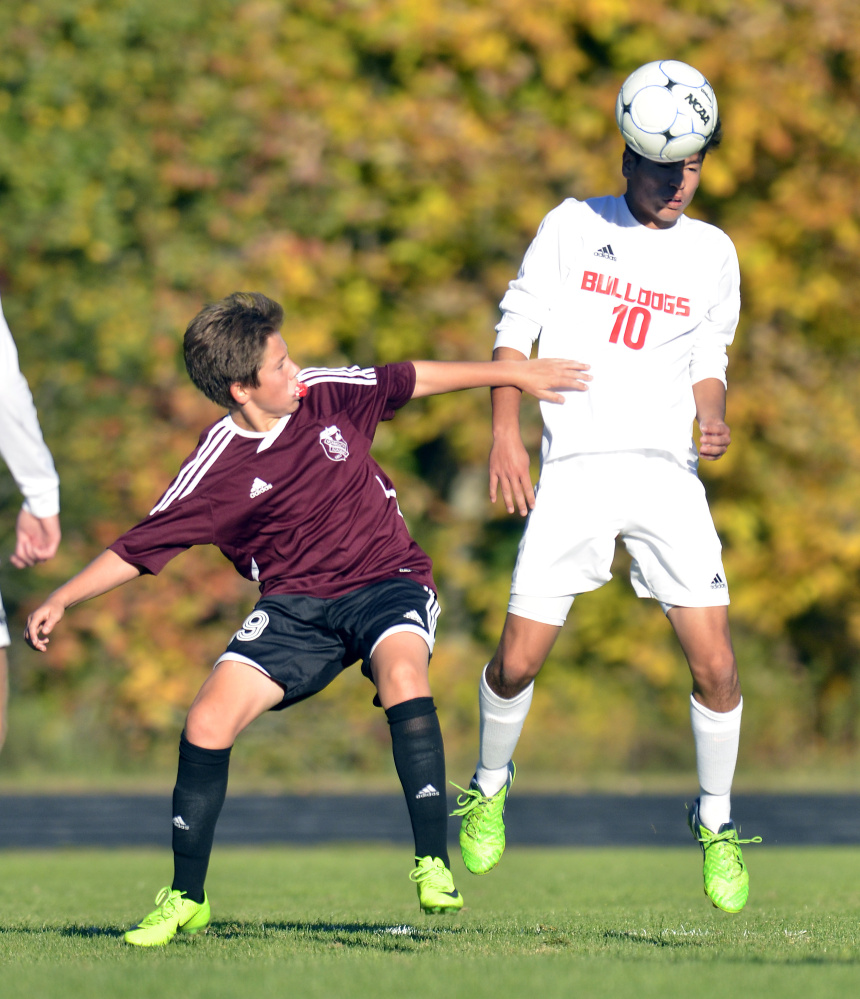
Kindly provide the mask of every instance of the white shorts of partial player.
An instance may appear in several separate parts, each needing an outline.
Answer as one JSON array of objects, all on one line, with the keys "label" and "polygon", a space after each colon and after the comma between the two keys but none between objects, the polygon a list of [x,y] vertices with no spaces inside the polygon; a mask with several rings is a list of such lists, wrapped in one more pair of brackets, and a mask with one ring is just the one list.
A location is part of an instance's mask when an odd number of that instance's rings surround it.
[{"label": "white shorts of partial player", "polygon": [[513,575],[509,610],[515,614],[552,624],[563,624],[575,595],[597,589],[612,578],[611,569],[617,537],[623,541],[632,559],[630,579],[637,596],[657,599],[666,611],[673,606],[703,607],[728,605],[729,597],[721,556],[721,543],[715,530],[703,487],[694,469],[684,466],[668,453],[657,451],[628,451],[575,455],[544,463],[534,509],[529,515]]}]

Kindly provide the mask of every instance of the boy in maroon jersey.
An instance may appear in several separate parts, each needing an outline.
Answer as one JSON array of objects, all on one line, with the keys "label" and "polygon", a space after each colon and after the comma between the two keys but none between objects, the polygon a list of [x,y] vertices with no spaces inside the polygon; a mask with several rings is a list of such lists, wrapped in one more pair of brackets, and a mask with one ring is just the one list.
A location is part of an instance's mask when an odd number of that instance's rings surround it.
[{"label": "boy in maroon jersey", "polygon": [[142,946],[166,944],[179,932],[195,934],[208,926],[211,911],[204,887],[215,827],[226,793],[230,750],[238,734],[265,711],[282,709],[320,691],[346,667],[360,659],[389,721],[395,764],[407,800],[415,841],[415,866],[411,873],[424,912],[454,912],[464,905],[449,871],[443,742],[428,679],[438,611],[429,557],[410,539],[391,482],[369,454],[376,426],[412,398],[480,386],[513,385],[549,402],[564,402],[557,389],[586,389],[585,365],[573,361],[455,362],[415,361],[368,368],[299,369],[280,334],[282,307],[259,293],[236,293],[202,310],[188,326],[184,342],[186,366],[194,384],[229,413],[202,433],[197,447],[146,519],[127,532],[30,615],[24,636],[34,649],[46,651],[49,636],[67,608],[147,573],[158,573],[171,558],[195,544],[215,544],[244,576],[260,583],[261,597],[196,695],[180,739],[178,775],[173,797],[174,878],[156,897],[157,908],[124,935],[127,943]]}]

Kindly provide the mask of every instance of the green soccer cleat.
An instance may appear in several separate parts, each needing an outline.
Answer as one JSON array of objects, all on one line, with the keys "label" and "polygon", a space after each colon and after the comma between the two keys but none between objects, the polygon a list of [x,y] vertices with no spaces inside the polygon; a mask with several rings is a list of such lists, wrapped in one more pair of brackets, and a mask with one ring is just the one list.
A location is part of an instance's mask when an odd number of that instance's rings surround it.
[{"label": "green soccer cleat", "polygon": [[135,926],[125,933],[124,938],[126,943],[138,946],[160,946],[168,944],[178,932],[192,935],[206,930],[210,921],[210,903],[205,895],[202,904],[183,897],[185,893],[165,887],[160,891],[155,900],[157,908],[146,916]]},{"label": "green soccer cleat", "polygon": [[417,886],[420,908],[427,913],[453,913],[459,911],[464,906],[464,899],[454,886],[452,875],[440,858],[427,856],[422,858],[416,857],[417,865],[410,873],[409,877]]},{"label": "green soccer cleat", "polygon": [[504,813],[508,796],[516,773],[515,765],[511,761],[506,785],[491,797],[485,796],[474,776],[467,790],[453,784],[462,794],[458,796],[456,802],[459,807],[451,813],[455,816],[462,816],[459,840],[464,864],[472,874],[485,874],[497,865],[505,849],[505,836]]},{"label": "green soccer cleat", "polygon": [[689,811],[688,824],[703,853],[704,892],[714,906],[730,913],[740,912],[747,902],[749,891],[749,875],[742,855],[741,844],[761,843],[761,836],[748,839],[739,839],[737,831],[732,821],[722,824],[718,832],[714,833],[701,824],[699,817],[699,799],[696,799]]}]

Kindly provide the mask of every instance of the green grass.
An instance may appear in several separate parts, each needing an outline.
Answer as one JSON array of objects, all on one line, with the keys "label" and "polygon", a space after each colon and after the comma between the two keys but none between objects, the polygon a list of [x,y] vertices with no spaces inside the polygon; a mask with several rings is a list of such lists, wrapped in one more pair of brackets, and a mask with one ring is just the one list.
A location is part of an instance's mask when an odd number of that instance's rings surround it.
[{"label": "green grass", "polygon": [[394,847],[215,849],[208,886],[213,905],[213,926],[204,938],[178,938],[166,948],[146,952],[122,944],[122,931],[151,908],[155,893],[170,877],[170,854],[151,851],[0,852],[0,996],[180,997],[186,999],[345,997],[454,997],[611,997],[716,999],[736,994],[744,999],[855,995],[860,982],[860,850],[746,848],[752,875],[752,897],[746,911],[734,917],[714,910],[702,894],[699,854],[691,849],[510,850],[497,870],[482,879],[467,875],[457,858],[454,873],[468,905],[458,917],[425,917],[419,914],[406,851]]}]

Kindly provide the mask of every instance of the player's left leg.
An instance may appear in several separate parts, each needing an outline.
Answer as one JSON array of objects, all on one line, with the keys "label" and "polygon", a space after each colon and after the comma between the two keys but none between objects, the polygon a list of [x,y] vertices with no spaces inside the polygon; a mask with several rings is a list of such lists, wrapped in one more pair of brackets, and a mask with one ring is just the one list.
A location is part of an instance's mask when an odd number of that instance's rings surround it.
[{"label": "player's left leg", "polygon": [[715,830],[730,819],[730,794],[737,758],[741,725],[742,703],[737,667],[730,636],[727,607],[676,607],[669,608],[667,615],[675,631],[688,662],[692,676],[691,718],[696,748],[698,774],[701,788],[700,817],[705,825]]},{"label": "player's left leg", "polygon": [[732,648],[726,607],[675,607],[667,612],[686,657],[693,677],[693,693],[691,699],[691,722],[694,736],[700,792],[689,813],[689,825],[703,851],[705,891],[715,906],[731,912],[739,912],[747,902],[749,888],[749,878],[739,843],[758,841],[740,840],[731,816],[731,788],[738,754],[742,709],[742,702],[736,662]]},{"label": "player's left leg", "polygon": [[416,867],[409,876],[417,883],[420,906],[426,912],[455,912],[463,907],[463,898],[454,886],[447,849],[447,806],[444,749],[441,731],[429,683],[429,650],[424,638],[412,631],[400,631],[387,635],[374,648],[370,661],[370,671],[390,727],[395,766],[404,791],[414,835]]},{"label": "player's left leg", "polygon": [[178,932],[193,934],[205,929],[209,922],[210,909],[204,886],[216,826],[226,794],[231,747],[237,736],[249,723],[283,700],[283,688],[257,669],[244,663],[223,660],[202,685],[189,711],[180,741],[177,779],[173,795],[173,836],[174,874],[172,886],[162,889],[156,899],[156,908],[125,934],[125,942],[140,946],[166,945]]}]

